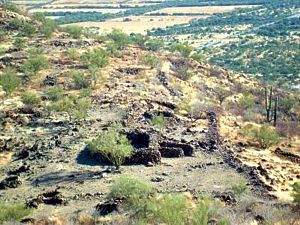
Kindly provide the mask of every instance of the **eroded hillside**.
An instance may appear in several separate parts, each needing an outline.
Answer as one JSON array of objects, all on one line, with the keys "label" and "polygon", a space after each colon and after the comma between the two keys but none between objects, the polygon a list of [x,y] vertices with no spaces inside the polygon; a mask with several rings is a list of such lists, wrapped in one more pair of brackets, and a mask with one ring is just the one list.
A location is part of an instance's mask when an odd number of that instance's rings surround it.
[{"label": "eroded hillside", "polygon": [[[283,99],[295,99],[288,111],[283,114],[283,102],[278,108],[277,129],[271,125],[275,122],[270,120],[265,132],[271,132],[273,139],[267,145],[258,138],[253,138],[252,133],[266,123],[265,100],[265,86],[270,93],[270,87],[244,75],[231,72],[187,57],[186,46],[177,46],[172,52],[164,50],[154,39],[136,35],[129,36],[119,31],[100,36],[66,30],[53,29],[51,37],[46,38],[41,29],[46,22],[42,18],[38,21],[1,9],[1,28],[6,34],[1,44],[3,51],[0,61],[1,75],[16,78],[14,85],[4,85],[1,97],[0,176],[0,200],[4,202],[21,202],[34,209],[26,221],[34,223],[43,217],[55,216],[56,220],[64,220],[63,224],[74,223],[72,219],[97,215],[96,221],[110,224],[131,223],[123,211],[105,217],[97,210],[106,199],[113,179],[127,175],[132,175],[146,180],[160,193],[191,193],[195,198],[200,194],[208,194],[218,201],[222,210],[219,214],[228,218],[231,224],[299,224],[299,209],[292,204],[291,185],[298,181],[300,176],[299,135],[299,99],[295,93],[273,88],[273,113],[276,95]],[[116,170],[98,155],[91,155],[86,145],[102,132],[114,128],[127,137],[134,149],[120,170]],[[246,184],[246,188],[241,195],[233,194],[232,189],[238,184]],[[27,23],[33,24],[36,30],[29,37],[23,34]],[[14,27],[16,20],[22,21],[20,26]],[[24,45],[20,46],[16,41],[19,37]],[[191,49],[188,55],[193,54]]]}]

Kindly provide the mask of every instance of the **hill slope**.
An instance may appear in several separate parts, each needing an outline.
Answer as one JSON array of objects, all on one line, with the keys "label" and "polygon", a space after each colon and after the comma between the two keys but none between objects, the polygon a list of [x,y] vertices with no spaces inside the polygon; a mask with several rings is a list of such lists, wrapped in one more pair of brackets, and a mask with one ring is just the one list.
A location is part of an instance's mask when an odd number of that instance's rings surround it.
[{"label": "hill slope", "polygon": [[[46,22],[43,18],[38,21],[0,8],[1,28],[7,35],[2,43],[3,53],[0,59],[1,76],[10,79],[0,79],[3,89],[0,106],[2,127],[0,141],[1,201],[26,203],[31,207],[37,207],[30,216],[37,220],[44,216],[57,216],[69,221],[79,215],[93,215],[97,204],[105,201],[112,179],[130,174],[148,181],[159,193],[172,192],[178,193],[189,192],[196,197],[201,193],[209,194],[219,201],[222,209],[220,215],[226,216],[232,224],[258,224],[262,221],[296,224],[300,221],[291,202],[291,184],[299,180],[299,117],[297,96],[274,87],[274,101],[277,95],[282,99],[295,99],[290,108],[286,109],[288,104],[283,101],[278,108],[277,129],[268,124],[266,133],[276,131],[283,136],[279,139],[276,135],[267,146],[251,134],[264,123],[267,123],[264,108],[264,85],[257,80],[185,57],[180,47],[173,54],[155,45],[155,39],[138,36],[128,36],[118,31],[106,36],[96,36],[67,29],[63,32],[56,28],[51,37],[45,38],[42,28]],[[106,162],[90,154],[87,144],[104,131],[116,129],[130,141],[134,151],[120,171],[114,169]],[[115,224],[120,218],[130,223],[121,210],[118,216],[114,214],[108,218],[99,218]],[[241,196],[230,193],[236,184],[245,184],[248,188]],[[25,34],[30,24],[36,29],[28,38]],[[20,46],[17,42],[19,38],[25,45]],[[8,83],[17,85],[7,85],[7,80],[14,81]],[[17,20],[22,22],[16,27]]]}]

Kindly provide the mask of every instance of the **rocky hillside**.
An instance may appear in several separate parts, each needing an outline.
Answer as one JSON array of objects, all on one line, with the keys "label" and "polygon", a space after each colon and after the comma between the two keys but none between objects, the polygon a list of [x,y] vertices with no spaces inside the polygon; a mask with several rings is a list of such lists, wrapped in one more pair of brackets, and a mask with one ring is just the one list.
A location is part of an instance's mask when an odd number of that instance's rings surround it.
[{"label": "rocky hillside", "polygon": [[[137,176],[150,183],[158,193],[191,193],[193,198],[206,193],[220,204],[220,215],[227,217],[230,224],[299,224],[299,210],[292,201],[292,185],[298,181],[300,176],[300,157],[299,94],[261,83],[244,75],[231,72],[202,62],[184,45],[174,48],[162,47],[157,40],[137,35],[128,36],[119,31],[100,36],[75,27],[57,28],[40,15],[25,16],[0,8],[1,55],[0,59],[1,113],[0,154],[0,202],[23,203],[34,210],[22,222],[46,224],[45,220],[53,220],[55,224],[104,224],[130,224],[126,212],[122,211],[107,216],[108,212],[103,213],[103,204],[111,206],[119,203],[106,202],[112,181],[125,175]],[[88,144],[100,134],[111,129],[116,130],[130,141],[134,151],[127,156],[119,170],[114,169],[101,154],[92,154]],[[93,223],[86,223],[93,215],[97,215]]]}]

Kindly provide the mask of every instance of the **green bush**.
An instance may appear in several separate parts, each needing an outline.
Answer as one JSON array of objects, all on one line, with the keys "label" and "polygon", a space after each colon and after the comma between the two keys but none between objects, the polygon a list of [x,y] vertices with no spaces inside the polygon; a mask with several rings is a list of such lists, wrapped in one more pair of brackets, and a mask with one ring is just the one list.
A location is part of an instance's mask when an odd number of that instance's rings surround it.
[{"label": "green bush", "polygon": [[187,197],[181,194],[168,194],[161,196],[157,201],[150,204],[149,209],[152,215],[152,216],[156,222],[168,225],[180,225],[189,224],[189,213],[190,209],[188,207],[188,201]]},{"label": "green bush", "polygon": [[36,12],[32,14],[33,19],[34,19],[43,23],[46,21],[46,17],[44,13],[42,12]]},{"label": "green bush", "polygon": [[24,38],[21,38],[17,37],[14,41],[13,46],[14,44],[14,47],[18,50],[20,50],[24,48],[26,44],[26,42]]},{"label": "green bush", "polygon": [[20,79],[17,77],[16,72],[15,70],[9,67],[5,69],[3,74],[1,75],[0,76],[0,87],[1,85],[4,91],[5,91],[7,95],[11,95],[11,93],[19,87],[20,83]]},{"label": "green bush", "polygon": [[146,45],[147,50],[152,51],[159,51],[162,47],[163,49],[164,43],[164,42],[159,39],[153,38],[154,39],[150,39],[146,42],[145,46]]},{"label": "green bush", "polygon": [[159,116],[154,116],[151,120],[151,122],[152,124],[160,129],[163,129],[161,128],[165,127],[166,123],[166,120],[164,116],[162,115],[157,115]]},{"label": "green bush", "polygon": [[85,98],[79,98],[76,96],[71,95],[73,96],[69,96],[65,97],[58,101],[54,102],[48,106],[48,110],[58,112],[62,112],[67,113],[68,116],[70,121],[72,121],[72,119],[78,120],[85,119],[88,115],[88,111],[89,111],[91,107],[91,103],[89,99]]},{"label": "green bush", "polygon": [[281,139],[280,137],[274,128],[269,125],[265,124],[258,128],[254,128],[250,130],[246,130],[246,134],[249,136],[252,141],[257,142],[258,142],[260,147],[263,148],[268,148],[279,143],[280,143]]},{"label": "green bush", "polygon": [[42,55],[32,55],[34,56],[30,56],[30,58],[21,66],[21,70],[24,72],[27,77],[32,77],[38,75],[38,72],[44,69],[48,68],[49,64],[47,57],[46,57]]},{"label": "green bush", "polygon": [[91,103],[90,99],[86,98],[79,98],[74,101],[74,107],[73,116],[75,120],[79,120],[87,118],[89,109],[91,108]]},{"label": "green bush", "polygon": [[191,52],[193,51],[193,47],[190,46],[186,44],[180,44],[176,43],[178,44],[173,44],[171,47],[171,51],[176,53],[176,52],[180,54],[181,56],[186,58],[190,56]]},{"label": "green bush", "polygon": [[52,86],[54,87],[50,87],[46,89],[45,94],[48,96],[49,100],[53,101],[57,101],[63,98],[64,94],[63,90],[60,87],[56,86]]},{"label": "green bush", "polygon": [[89,88],[91,84],[90,80],[87,79],[84,75],[84,74],[78,71],[71,71],[72,78],[76,88],[78,89]]},{"label": "green bush", "polygon": [[81,56],[82,59],[85,64],[88,65],[88,68],[92,76],[93,81],[95,86],[98,80],[98,74],[101,68],[105,67],[108,63],[109,61],[108,54],[105,50],[101,49],[96,49],[96,50],[88,52],[87,52]]},{"label": "green bush", "polygon": [[31,37],[35,34],[36,30],[36,29],[33,25],[29,23],[25,23],[22,28],[22,35],[27,37]]},{"label": "green bush", "polygon": [[131,42],[129,35],[128,35],[124,33],[120,30],[116,29],[112,29],[114,30],[109,34],[106,36],[111,39],[118,50],[122,50],[127,45]]},{"label": "green bush", "polygon": [[0,222],[11,222],[18,221],[24,217],[29,215],[32,211],[32,210],[25,207],[25,205],[21,204],[9,204],[2,202],[0,202],[1,207],[0,208]]},{"label": "green bush", "polygon": [[238,103],[239,106],[244,109],[249,109],[254,107],[255,105],[255,100],[254,96],[250,95],[243,95],[243,96],[239,98]]},{"label": "green bush", "polygon": [[22,94],[21,99],[24,104],[29,107],[34,107],[41,103],[40,95],[39,97],[36,93],[28,91],[27,91],[26,92]]},{"label": "green bush", "polygon": [[119,50],[116,44],[112,43],[108,43],[106,46],[106,50],[109,55],[115,57],[119,58],[123,55],[122,51]]},{"label": "green bush", "polygon": [[124,204],[125,208],[131,210],[135,211],[139,211],[142,207],[143,208],[150,196],[152,196],[155,192],[153,188],[147,183],[141,180],[131,176],[121,176],[113,182],[113,184],[110,189],[108,196],[109,199],[124,199]]},{"label": "green bush", "polygon": [[70,50],[69,48],[66,52],[66,55],[72,60],[74,61],[79,60],[81,55],[80,55],[79,51],[75,48],[71,48]]},{"label": "green bush", "polygon": [[15,19],[10,20],[9,25],[11,29],[20,30],[21,30],[21,27],[22,29],[24,23],[23,22],[23,21],[17,18],[13,18]]},{"label": "green bush", "polygon": [[147,36],[145,36],[141,34],[131,34],[130,36],[132,43],[136,44],[138,47],[145,48],[146,41],[148,40]]},{"label": "green bush", "polygon": [[108,131],[103,131],[99,134],[97,138],[92,141],[88,143],[87,147],[93,156],[94,155],[99,155],[104,158],[110,162],[118,169],[132,153],[133,149],[133,148],[126,136],[122,134],[115,130],[110,130]]},{"label": "green bush", "polygon": [[294,203],[297,203],[295,204],[300,205],[300,181],[296,182],[292,185],[293,190],[292,195]]},{"label": "green bush", "polygon": [[19,6],[15,4],[7,1],[6,3],[4,0],[4,4],[2,6],[3,8],[9,11],[15,12],[17,13],[21,13],[21,11],[19,7],[17,7]]},{"label": "green bush", "polygon": [[157,68],[161,67],[162,63],[162,60],[156,56],[151,54],[145,54],[140,57],[140,62],[145,65],[149,66],[153,68]]},{"label": "green bush", "polygon": [[188,66],[181,66],[181,67],[176,69],[177,77],[184,81],[186,81],[193,77],[195,74],[190,70]]},{"label": "green bush", "polygon": [[237,183],[231,185],[230,190],[234,195],[239,197],[240,195],[244,193],[247,189],[248,188],[246,183],[241,181]]},{"label": "green bush", "polygon": [[192,54],[191,58],[198,62],[205,62],[206,60],[206,58],[204,54],[199,53],[195,53],[193,54]]},{"label": "green bush", "polygon": [[83,33],[83,31],[82,27],[81,27],[77,25],[70,25],[65,27],[64,26],[63,31],[64,31],[70,35],[71,37],[76,39],[80,38]]},{"label": "green bush", "polygon": [[42,20],[42,24],[39,29],[39,32],[43,35],[48,38],[50,38],[55,30],[56,30],[57,26],[57,25],[54,20],[43,18],[45,19],[41,18],[40,19]]},{"label": "green bush", "polygon": [[7,36],[7,32],[5,31],[1,28],[0,29],[0,42],[2,42],[6,40]]}]

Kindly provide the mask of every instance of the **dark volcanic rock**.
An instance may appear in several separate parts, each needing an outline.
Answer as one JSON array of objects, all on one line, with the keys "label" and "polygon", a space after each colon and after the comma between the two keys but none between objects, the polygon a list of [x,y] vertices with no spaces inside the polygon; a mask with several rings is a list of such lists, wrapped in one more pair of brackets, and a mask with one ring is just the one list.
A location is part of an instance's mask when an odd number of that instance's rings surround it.
[{"label": "dark volcanic rock", "polygon": [[109,214],[115,211],[118,211],[118,206],[122,203],[122,199],[111,199],[113,200],[109,200],[103,203],[97,204],[96,207],[96,211],[102,216],[108,215]]},{"label": "dark volcanic rock", "polygon": [[141,71],[143,69],[139,68],[132,68],[128,67],[130,68],[119,68],[116,70],[122,73],[124,73],[132,75],[138,75]]},{"label": "dark volcanic rock", "polygon": [[233,205],[237,204],[237,200],[235,198],[233,193],[229,192],[225,192],[223,193],[216,193],[214,194],[214,198],[218,198],[219,199],[228,205]]},{"label": "dark volcanic rock", "polygon": [[0,186],[0,190],[10,188],[16,188],[22,184],[22,182],[20,178],[18,177],[20,176],[10,176],[1,181]]},{"label": "dark volcanic rock", "polygon": [[172,142],[162,142],[158,144],[163,148],[179,148],[183,150],[185,156],[193,156],[195,153],[195,149],[192,145],[188,144]]},{"label": "dark volcanic rock", "polygon": [[149,146],[150,139],[150,135],[147,133],[142,131],[134,130],[136,131],[132,131],[128,133],[127,132],[127,137],[130,141],[132,145],[136,148],[148,148]]},{"label": "dark volcanic rock", "polygon": [[160,152],[162,157],[173,158],[183,157],[184,155],[184,150],[183,152],[182,148],[170,147],[162,147],[159,149],[159,153]]},{"label": "dark volcanic rock", "polygon": [[295,163],[296,163],[300,164],[300,156],[292,153],[288,152],[285,151],[280,149],[281,148],[278,148],[275,150],[275,154],[281,157],[282,157],[286,158]]},{"label": "dark volcanic rock", "polygon": [[146,164],[151,163],[156,164],[161,162],[161,154],[159,151],[152,149],[141,149],[139,150],[134,152],[130,159],[129,160],[130,163],[143,164],[148,165]]},{"label": "dark volcanic rock", "polygon": [[67,200],[59,191],[55,190],[55,191],[48,192],[38,195],[37,198],[35,198],[31,200],[27,203],[27,206],[31,208],[37,208],[39,204],[57,205],[63,205],[67,204]]}]

